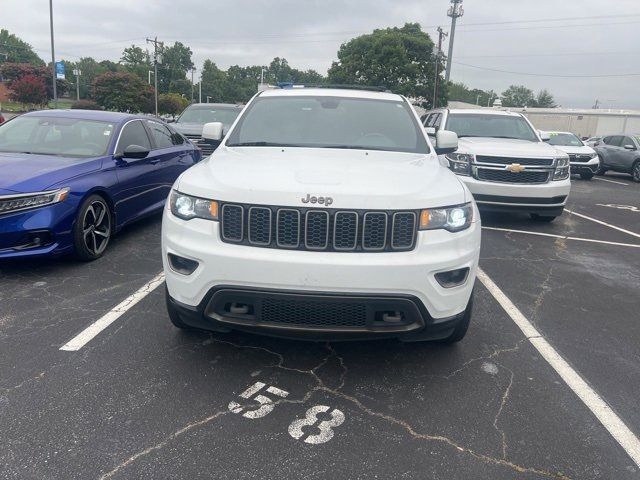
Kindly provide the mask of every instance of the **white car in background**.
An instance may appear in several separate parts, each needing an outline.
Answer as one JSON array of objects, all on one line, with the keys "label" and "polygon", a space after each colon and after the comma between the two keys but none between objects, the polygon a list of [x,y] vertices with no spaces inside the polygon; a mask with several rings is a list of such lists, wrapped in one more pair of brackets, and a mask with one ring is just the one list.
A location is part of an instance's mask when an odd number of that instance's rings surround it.
[{"label": "white car in background", "polygon": [[598,171],[600,167],[600,160],[596,151],[591,147],[587,145],[575,135],[569,132],[547,132],[549,139],[547,143],[568,154],[570,159],[571,174],[579,174],[583,180],[591,180]]},{"label": "white car in background", "polygon": [[481,210],[528,212],[535,221],[551,222],[563,212],[571,189],[568,155],[545,142],[549,137],[543,138],[524,115],[504,110],[484,109],[439,109],[429,112],[424,122],[428,135],[433,136],[441,129],[458,133],[459,147],[457,151],[446,155],[451,170],[458,175],[472,193]]}]

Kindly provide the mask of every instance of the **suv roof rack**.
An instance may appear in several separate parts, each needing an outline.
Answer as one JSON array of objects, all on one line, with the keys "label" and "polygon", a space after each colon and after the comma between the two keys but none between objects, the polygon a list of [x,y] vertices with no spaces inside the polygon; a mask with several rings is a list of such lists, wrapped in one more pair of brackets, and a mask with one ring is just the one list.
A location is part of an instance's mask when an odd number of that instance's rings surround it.
[{"label": "suv roof rack", "polygon": [[276,88],[282,88],[280,89],[291,88],[326,88],[341,89],[360,90],[380,92],[391,93],[391,91],[387,87],[381,86],[372,86],[348,84],[299,84],[291,82],[279,82],[276,84]]}]

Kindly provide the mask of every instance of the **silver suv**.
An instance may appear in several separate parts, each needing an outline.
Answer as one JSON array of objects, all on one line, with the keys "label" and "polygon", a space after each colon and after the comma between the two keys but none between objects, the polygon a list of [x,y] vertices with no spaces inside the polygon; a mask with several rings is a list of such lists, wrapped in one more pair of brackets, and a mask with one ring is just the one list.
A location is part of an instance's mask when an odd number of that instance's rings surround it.
[{"label": "silver suv", "polygon": [[606,136],[595,148],[601,159],[601,166],[598,174],[603,175],[607,170],[630,174],[635,182],[640,182],[640,135],[630,135],[618,135]]}]

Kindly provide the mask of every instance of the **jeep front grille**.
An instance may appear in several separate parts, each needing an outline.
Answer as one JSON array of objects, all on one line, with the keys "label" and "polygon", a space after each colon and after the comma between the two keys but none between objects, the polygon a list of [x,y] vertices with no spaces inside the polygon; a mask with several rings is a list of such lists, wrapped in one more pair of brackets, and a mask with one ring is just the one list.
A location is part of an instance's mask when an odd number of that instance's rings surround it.
[{"label": "jeep front grille", "polygon": [[221,210],[221,237],[224,242],[267,248],[316,251],[355,252],[374,252],[405,251],[414,249],[417,234],[417,211],[378,211],[344,210],[247,205],[224,203]]}]

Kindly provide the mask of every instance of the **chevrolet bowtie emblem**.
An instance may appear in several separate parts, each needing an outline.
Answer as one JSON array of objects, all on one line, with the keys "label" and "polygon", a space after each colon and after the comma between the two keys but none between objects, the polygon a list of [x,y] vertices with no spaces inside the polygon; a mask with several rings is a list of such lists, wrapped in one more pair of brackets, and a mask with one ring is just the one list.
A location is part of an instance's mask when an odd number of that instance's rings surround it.
[{"label": "chevrolet bowtie emblem", "polygon": [[518,163],[514,163],[512,164],[507,166],[506,169],[511,172],[514,173],[520,173],[525,170],[525,167],[522,165]]}]

